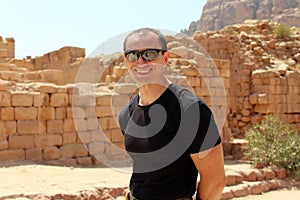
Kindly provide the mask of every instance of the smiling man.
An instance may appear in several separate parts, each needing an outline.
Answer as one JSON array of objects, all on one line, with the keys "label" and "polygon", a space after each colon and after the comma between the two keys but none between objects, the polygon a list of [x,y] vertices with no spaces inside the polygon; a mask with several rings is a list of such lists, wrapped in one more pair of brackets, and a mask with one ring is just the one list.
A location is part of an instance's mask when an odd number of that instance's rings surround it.
[{"label": "smiling man", "polygon": [[[123,109],[120,113],[119,118],[120,127],[124,135],[124,141],[126,150],[133,160],[133,171],[130,182],[130,198],[137,200],[166,200],[191,199],[197,190],[196,198],[204,200],[215,200],[220,199],[222,191],[226,183],[222,144],[212,113],[205,103],[198,97],[188,90],[170,82],[166,77],[164,73],[168,63],[169,54],[165,37],[157,29],[143,28],[134,31],[127,36],[124,42],[124,61],[128,68],[129,72],[137,83],[138,92]],[[200,181],[197,188],[197,177],[199,173]]]}]

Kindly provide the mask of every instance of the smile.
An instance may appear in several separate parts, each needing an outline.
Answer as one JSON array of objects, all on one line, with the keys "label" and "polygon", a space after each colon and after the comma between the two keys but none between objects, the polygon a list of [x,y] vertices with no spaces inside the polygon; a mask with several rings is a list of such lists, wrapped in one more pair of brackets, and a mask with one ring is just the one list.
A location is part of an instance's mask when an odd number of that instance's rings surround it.
[{"label": "smile", "polygon": [[144,69],[135,69],[135,71],[137,74],[141,74],[142,75],[147,74],[151,71],[153,70],[151,69],[146,69],[148,70]]}]

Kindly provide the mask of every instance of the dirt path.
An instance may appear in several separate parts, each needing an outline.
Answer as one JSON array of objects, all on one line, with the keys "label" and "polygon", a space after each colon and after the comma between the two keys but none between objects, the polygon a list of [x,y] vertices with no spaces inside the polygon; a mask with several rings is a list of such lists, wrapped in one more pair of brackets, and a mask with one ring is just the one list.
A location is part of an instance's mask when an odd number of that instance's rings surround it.
[{"label": "dirt path", "polygon": [[263,194],[261,195],[251,195],[246,197],[236,198],[234,199],[237,200],[299,200],[300,198],[300,188],[294,188],[290,189],[287,189],[275,191],[271,191]]}]

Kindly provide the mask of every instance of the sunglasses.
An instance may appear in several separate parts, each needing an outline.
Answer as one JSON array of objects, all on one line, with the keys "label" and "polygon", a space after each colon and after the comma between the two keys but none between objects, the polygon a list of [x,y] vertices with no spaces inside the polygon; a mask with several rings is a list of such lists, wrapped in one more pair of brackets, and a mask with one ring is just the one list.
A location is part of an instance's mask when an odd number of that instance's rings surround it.
[{"label": "sunglasses", "polygon": [[146,49],[141,51],[135,50],[127,50],[124,52],[125,56],[126,57],[128,61],[133,62],[137,61],[139,59],[140,55],[144,61],[152,61],[156,59],[159,55],[159,52],[162,52],[162,54],[168,50],[160,49]]}]

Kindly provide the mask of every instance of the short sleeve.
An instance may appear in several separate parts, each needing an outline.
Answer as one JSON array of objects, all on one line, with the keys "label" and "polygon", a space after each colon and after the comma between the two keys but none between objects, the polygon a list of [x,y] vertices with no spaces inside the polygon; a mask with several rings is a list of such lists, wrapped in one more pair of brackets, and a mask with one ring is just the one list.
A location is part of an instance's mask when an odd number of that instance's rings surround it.
[{"label": "short sleeve", "polygon": [[[198,128],[195,133],[188,133],[191,134],[195,134],[194,139],[189,148],[189,153],[191,154],[196,153],[207,150],[211,148],[216,146],[221,143],[221,140],[217,126],[215,122],[214,117],[211,111],[206,104],[200,101],[199,101],[197,105],[191,106],[187,109],[185,114],[189,115],[184,117],[189,120],[190,120],[194,121],[191,123],[198,123]],[[196,117],[192,117],[190,116],[195,116],[195,114],[190,114],[196,111],[200,113]],[[199,106],[198,110],[195,106]]]}]

